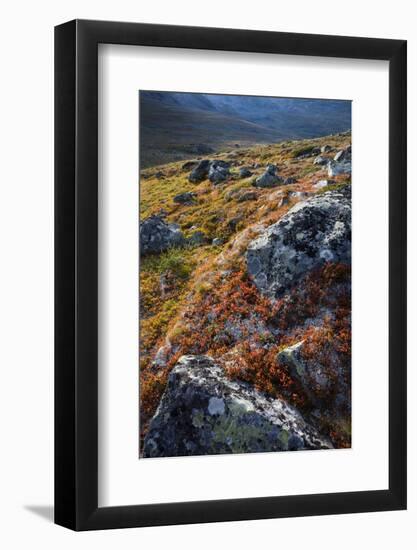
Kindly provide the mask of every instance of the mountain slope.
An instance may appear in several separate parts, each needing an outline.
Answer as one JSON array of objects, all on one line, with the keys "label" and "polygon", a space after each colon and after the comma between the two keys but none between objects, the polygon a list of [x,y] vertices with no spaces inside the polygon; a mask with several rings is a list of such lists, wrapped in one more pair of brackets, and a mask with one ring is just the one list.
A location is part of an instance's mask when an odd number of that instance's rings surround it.
[{"label": "mountain slope", "polygon": [[237,144],[247,146],[264,143],[278,142],[287,139],[295,139],[316,137],[351,129],[351,103],[346,101],[278,98],[168,92],[141,91],[140,96],[140,120],[141,168],[187,158],[194,154],[198,155],[200,150],[204,152],[225,150]]}]

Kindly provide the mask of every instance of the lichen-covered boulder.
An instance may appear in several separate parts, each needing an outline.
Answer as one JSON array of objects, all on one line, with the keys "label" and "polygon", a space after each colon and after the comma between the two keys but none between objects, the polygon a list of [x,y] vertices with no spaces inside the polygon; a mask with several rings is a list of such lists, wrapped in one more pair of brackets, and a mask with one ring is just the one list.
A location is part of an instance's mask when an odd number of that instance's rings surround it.
[{"label": "lichen-covered boulder", "polygon": [[178,225],[166,223],[161,217],[156,215],[152,216],[140,223],[140,254],[143,255],[162,252],[170,248],[183,246],[185,243],[185,239]]},{"label": "lichen-covered boulder", "polygon": [[314,428],[304,420],[298,411],[280,399],[273,399],[244,383],[230,380],[225,376],[223,369],[207,356],[182,356],[169,376],[168,384],[156,413],[152,420],[144,442],[143,457],[151,457],[261,452],[332,448],[332,444]]},{"label": "lichen-covered boulder", "polygon": [[246,255],[247,269],[259,290],[274,300],[309,272],[329,262],[350,264],[351,254],[351,212],[350,185],[340,190],[330,191],[313,197],[296,205],[276,223],[267,228],[260,236],[249,244]]}]

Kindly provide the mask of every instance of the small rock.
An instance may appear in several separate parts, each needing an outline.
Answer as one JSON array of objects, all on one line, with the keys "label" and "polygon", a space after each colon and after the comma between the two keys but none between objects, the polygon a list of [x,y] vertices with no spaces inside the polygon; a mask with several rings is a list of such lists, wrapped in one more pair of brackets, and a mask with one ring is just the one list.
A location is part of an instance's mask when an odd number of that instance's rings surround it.
[{"label": "small rock", "polygon": [[151,216],[151,217],[140,223],[140,254],[143,255],[153,253],[160,253],[172,247],[179,247],[185,245],[185,239],[177,224],[167,224],[160,216]]},{"label": "small rock", "polygon": [[192,171],[189,176],[189,181],[193,183],[198,183],[206,179],[207,179],[209,170],[210,168],[210,161],[206,159],[205,160],[201,160],[197,165]]},{"label": "small rock", "polygon": [[256,192],[257,191],[246,191],[238,196],[237,201],[238,202],[242,202],[254,200],[257,200],[258,196]]},{"label": "small rock", "polygon": [[349,145],[344,149],[337,152],[333,160],[336,162],[346,161],[350,161],[351,159],[351,146]]},{"label": "small rock", "polygon": [[287,185],[293,184],[297,182],[297,179],[294,177],[289,177],[284,180],[284,184]]},{"label": "small rock", "polygon": [[318,156],[314,159],[313,164],[316,165],[326,165],[328,161],[328,159],[324,157],[320,156]]},{"label": "small rock", "polygon": [[187,204],[192,203],[196,195],[195,193],[191,192],[185,192],[174,196],[173,201],[176,203],[183,204]]},{"label": "small rock", "polygon": [[233,232],[235,232],[238,224],[242,219],[242,216],[238,216],[229,220],[227,224],[228,228]]},{"label": "small rock", "polygon": [[280,208],[289,204],[290,200],[288,196],[286,195],[282,197],[278,204],[279,209]]},{"label": "small rock", "polygon": [[224,181],[230,176],[229,167],[230,165],[224,161],[212,161],[210,164],[208,175],[209,180],[213,183],[216,184],[220,183]]},{"label": "small rock", "polygon": [[239,177],[242,178],[246,178],[252,176],[252,172],[246,167],[241,167],[239,170]]},{"label": "small rock", "polygon": [[320,180],[315,184],[312,186],[317,189],[323,188],[329,185],[330,181],[331,180]]},{"label": "small rock", "polygon": [[187,240],[187,242],[191,245],[195,246],[199,246],[204,244],[207,242],[207,238],[206,234],[202,231],[195,231]]},{"label": "small rock", "polygon": [[284,179],[276,174],[277,168],[275,165],[269,164],[266,168],[265,172],[259,177],[255,179],[252,185],[256,187],[263,188],[270,188],[275,187],[284,183]]},{"label": "small rock", "polygon": [[349,174],[351,173],[351,163],[346,161],[347,162],[341,162],[329,161],[327,165],[327,169],[328,175],[329,177],[333,177],[342,174],[346,173]]},{"label": "small rock", "polygon": [[322,146],[320,150],[322,152],[320,153],[325,153],[331,151],[332,149],[332,147],[327,144],[323,146]]},{"label": "small rock", "polygon": [[212,241],[212,245],[217,246],[222,246],[220,245],[224,244],[224,239],[220,238],[214,238]]},{"label": "small rock", "polygon": [[295,198],[306,198],[310,196],[310,193],[303,191],[295,191],[290,193],[290,197]]}]

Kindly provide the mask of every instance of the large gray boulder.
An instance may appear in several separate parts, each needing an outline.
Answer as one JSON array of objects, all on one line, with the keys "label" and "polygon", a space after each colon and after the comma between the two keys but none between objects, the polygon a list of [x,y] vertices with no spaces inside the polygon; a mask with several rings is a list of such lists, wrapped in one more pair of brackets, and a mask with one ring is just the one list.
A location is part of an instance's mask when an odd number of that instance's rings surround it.
[{"label": "large gray boulder", "polygon": [[350,263],[351,253],[351,210],[350,185],[341,190],[331,191],[313,197],[296,205],[276,223],[267,228],[258,238],[249,244],[246,255],[247,269],[259,290],[271,298],[277,298],[309,272],[321,266],[326,262]]},{"label": "large gray boulder", "polygon": [[298,411],[280,399],[273,399],[242,382],[233,381],[226,377],[221,367],[207,356],[182,356],[169,376],[168,384],[155,415],[152,420],[144,442],[144,457],[152,457],[281,451],[332,448],[332,444],[313,427],[307,423]]},{"label": "large gray boulder", "polygon": [[159,253],[174,247],[182,247],[185,243],[185,239],[178,225],[166,223],[160,216],[151,216],[151,217],[140,223],[140,254],[143,255],[155,253]]}]

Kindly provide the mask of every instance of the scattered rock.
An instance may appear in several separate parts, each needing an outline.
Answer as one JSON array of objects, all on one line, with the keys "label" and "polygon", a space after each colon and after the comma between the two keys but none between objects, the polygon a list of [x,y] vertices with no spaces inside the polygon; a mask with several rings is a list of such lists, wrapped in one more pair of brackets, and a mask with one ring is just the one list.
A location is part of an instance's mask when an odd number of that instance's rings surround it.
[{"label": "scattered rock", "polygon": [[222,246],[220,245],[224,244],[224,239],[220,238],[214,238],[212,241],[212,245],[217,246]]},{"label": "scattered rock", "polygon": [[313,185],[314,188],[318,189],[326,187],[332,183],[334,183],[333,181],[324,179],[323,180],[319,180],[316,184]]},{"label": "scattered rock", "polygon": [[257,200],[258,196],[259,195],[255,192],[257,191],[245,191],[238,196],[237,201],[238,202],[242,202],[254,200]]},{"label": "scattered rock", "polygon": [[297,179],[294,177],[289,177],[284,180],[284,184],[287,185],[293,184],[297,182]]},{"label": "scattered rock", "polygon": [[342,161],[342,162],[329,161],[327,165],[327,172],[329,177],[333,177],[342,174],[346,174],[344,173],[350,174],[351,172],[351,163]]},{"label": "scattered rock", "polygon": [[171,345],[167,343],[159,348],[152,362],[152,365],[153,369],[157,369],[166,367],[168,359],[172,350],[172,346]]},{"label": "scattered rock", "polygon": [[276,223],[270,226],[256,239],[250,243],[246,253],[247,269],[259,290],[271,298],[275,299],[312,270],[321,266],[326,262],[350,263],[351,253],[351,213],[350,186],[338,191],[330,191],[310,198],[297,204]]},{"label": "scattered rock", "polygon": [[181,168],[183,169],[181,170],[188,171],[194,169],[199,163],[199,161],[197,160],[192,160],[184,163]]},{"label": "scattered rock", "polygon": [[187,240],[187,242],[191,245],[195,246],[199,246],[207,243],[207,238],[206,234],[202,231],[198,230],[193,233]]},{"label": "scattered rock", "polygon": [[179,247],[185,245],[185,239],[178,225],[166,223],[160,216],[151,216],[151,217],[140,223],[140,254],[144,255],[152,253],[160,253],[172,247]]},{"label": "scattered rock", "polygon": [[306,158],[320,154],[321,151],[319,147],[313,147],[309,146],[298,150],[293,157],[301,159],[302,158]]},{"label": "scattered rock", "polygon": [[290,200],[288,195],[283,195],[278,204],[278,208],[280,208],[289,204]]},{"label": "scattered rock", "polygon": [[227,224],[228,228],[233,232],[235,232],[237,228],[238,223],[242,220],[242,216],[240,215],[230,219]]},{"label": "scattered rock", "polygon": [[275,187],[284,183],[283,178],[277,175],[277,168],[275,165],[269,164],[266,168],[265,172],[259,177],[254,180],[253,186],[261,188],[270,188]]},{"label": "scattered rock", "polygon": [[351,146],[349,145],[344,149],[337,152],[333,160],[336,162],[347,161],[351,162]]},{"label": "scattered rock", "polygon": [[182,356],[169,376],[168,383],[156,413],[152,420],[144,442],[144,457],[155,457],[280,451],[314,449],[330,449],[333,445],[313,427],[305,421],[298,411],[280,399],[272,399],[245,383],[230,380],[213,360],[206,356]]},{"label": "scattered rock", "polygon": [[332,147],[330,145],[326,144],[327,145],[322,146],[320,150],[321,153],[325,153],[328,152],[332,150]]},{"label": "scattered rock", "polygon": [[190,182],[195,183],[199,183],[204,180],[207,179],[210,166],[210,161],[206,159],[205,160],[201,160],[193,169],[188,178]]},{"label": "scattered rock", "polygon": [[246,178],[252,176],[252,172],[246,167],[241,167],[239,170],[239,177],[242,178]]},{"label": "scattered rock", "polygon": [[209,180],[213,183],[216,184],[220,183],[226,180],[230,175],[229,168],[229,164],[223,161],[211,161],[210,164],[208,175]]},{"label": "scattered rock", "polygon": [[290,193],[290,197],[294,198],[303,199],[308,198],[310,195],[310,193],[303,191],[295,191]]},{"label": "scattered rock", "polygon": [[155,173],[154,177],[157,179],[163,179],[165,178],[165,174],[161,171],[159,171]]},{"label": "scattered rock", "polygon": [[326,165],[328,161],[328,159],[322,156],[318,156],[314,159],[313,164],[316,165]]},{"label": "scattered rock", "polygon": [[192,192],[184,192],[174,196],[173,200],[175,203],[184,204],[191,204],[196,196],[196,194]]}]

